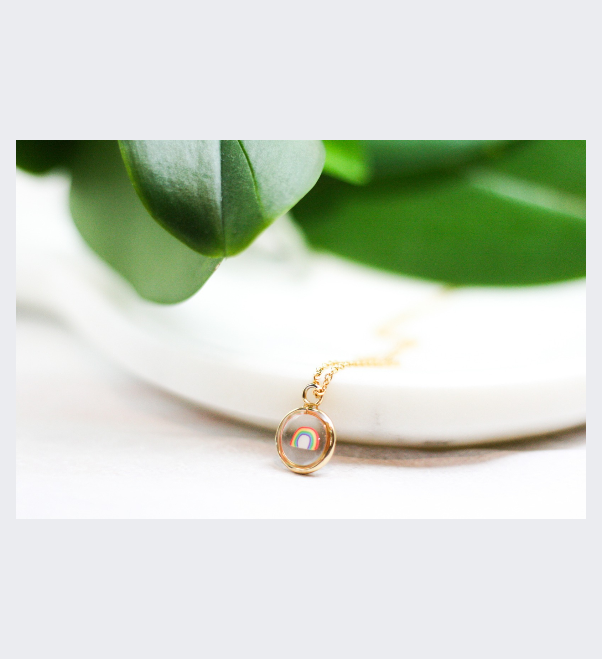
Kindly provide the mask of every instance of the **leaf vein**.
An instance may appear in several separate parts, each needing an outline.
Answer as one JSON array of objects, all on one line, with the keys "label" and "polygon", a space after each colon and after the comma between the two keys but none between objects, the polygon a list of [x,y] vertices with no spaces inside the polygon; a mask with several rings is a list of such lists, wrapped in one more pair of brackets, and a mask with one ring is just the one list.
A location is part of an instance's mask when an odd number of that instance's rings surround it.
[{"label": "leaf vein", "polygon": [[256,198],[261,211],[262,217],[265,218],[266,216],[265,210],[260,195],[255,172],[248,154],[241,140],[237,140],[238,143],[244,155],[251,174]]}]

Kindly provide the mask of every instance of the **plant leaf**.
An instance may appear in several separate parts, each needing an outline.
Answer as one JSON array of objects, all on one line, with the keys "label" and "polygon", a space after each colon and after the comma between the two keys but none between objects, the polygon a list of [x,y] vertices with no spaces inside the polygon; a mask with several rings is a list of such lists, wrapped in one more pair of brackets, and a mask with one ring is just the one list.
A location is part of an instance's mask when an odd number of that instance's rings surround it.
[{"label": "plant leaf", "polygon": [[195,141],[120,141],[122,155],[132,182],[149,212],[162,226],[192,249],[207,256],[220,257],[237,254],[248,246],[260,232],[278,217],[286,212],[313,187],[321,172],[324,161],[324,149],[321,141],[296,141],[199,140]]},{"label": "plant leaf", "polygon": [[363,184],[367,183],[371,176],[371,169],[368,159],[367,151],[362,141],[358,140],[323,140],[326,151],[326,157],[324,167],[324,172],[332,176],[354,184]]},{"label": "plant leaf", "polygon": [[366,140],[362,141],[372,174],[373,178],[386,178],[399,177],[429,172],[449,170],[486,157],[490,157],[504,150],[510,144],[506,141],[486,140]]},{"label": "plant leaf", "polygon": [[148,300],[161,303],[176,303],[188,298],[201,287],[215,270],[222,259],[205,257],[190,249],[160,226],[149,214],[135,192],[124,166],[117,141],[79,142],[73,157],[73,175],[70,199],[71,212],[78,230],[92,249],[132,284],[138,293]]},{"label": "plant leaf", "polygon": [[67,140],[16,140],[16,165],[20,168],[31,173],[38,174],[45,173],[56,167],[64,166],[68,166],[75,142]]},{"label": "plant leaf", "polygon": [[541,140],[528,143],[519,148],[507,149],[501,158],[493,159],[490,164],[490,169],[502,174],[507,174],[525,181],[553,189],[579,197],[584,201],[586,194],[586,140],[555,140],[545,141]]},{"label": "plant leaf", "polygon": [[546,141],[521,143],[484,164],[451,172],[375,181],[360,189],[324,176],[315,188],[293,209],[294,216],[301,223],[313,245],[363,263],[395,272],[458,284],[489,285],[518,285],[543,283],[585,276],[585,146],[582,142]]},{"label": "plant leaf", "polygon": [[386,178],[394,178],[434,171],[443,171],[455,168],[477,160],[494,156],[508,147],[508,141],[458,140],[324,140],[326,151],[325,173],[341,180],[356,184],[364,184],[373,179]]}]

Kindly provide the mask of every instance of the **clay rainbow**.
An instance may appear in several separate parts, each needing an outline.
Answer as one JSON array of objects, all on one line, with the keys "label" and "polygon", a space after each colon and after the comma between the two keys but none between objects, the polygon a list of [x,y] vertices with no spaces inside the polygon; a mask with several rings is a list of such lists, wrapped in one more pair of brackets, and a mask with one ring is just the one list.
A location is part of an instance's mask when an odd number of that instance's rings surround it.
[{"label": "clay rainbow", "polygon": [[290,442],[290,446],[303,449],[311,450],[315,450],[319,449],[320,439],[318,432],[314,429],[310,427],[300,427],[295,432]]}]

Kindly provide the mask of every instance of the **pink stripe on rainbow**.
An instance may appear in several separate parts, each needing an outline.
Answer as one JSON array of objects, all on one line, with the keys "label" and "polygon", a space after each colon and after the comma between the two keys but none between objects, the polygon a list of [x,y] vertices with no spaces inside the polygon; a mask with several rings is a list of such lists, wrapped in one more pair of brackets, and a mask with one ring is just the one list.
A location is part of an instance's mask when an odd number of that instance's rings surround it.
[{"label": "pink stripe on rainbow", "polygon": [[311,450],[315,450],[319,449],[320,439],[318,432],[314,429],[310,427],[300,427],[295,432],[290,442],[290,446],[303,449]]}]

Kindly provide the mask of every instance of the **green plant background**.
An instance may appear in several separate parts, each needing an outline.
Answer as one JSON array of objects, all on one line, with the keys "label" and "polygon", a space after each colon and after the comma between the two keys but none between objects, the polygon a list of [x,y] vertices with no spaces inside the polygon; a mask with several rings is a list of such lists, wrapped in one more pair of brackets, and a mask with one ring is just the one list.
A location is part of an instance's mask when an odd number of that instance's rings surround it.
[{"label": "green plant background", "polygon": [[516,143],[450,144],[409,145],[399,149],[399,162],[394,162],[394,146],[366,145],[367,150],[372,149],[373,167],[371,179],[362,187],[326,176],[292,211],[313,245],[363,263],[391,271],[457,284],[486,285],[519,285],[551,282],[585,276],[585,143],[577,141],[536,141]]},{"label": "green plant background", "polygon": [[142,297],[156,302],[173,303],[188,298],[204,284],[222,260],[245,249],[270,223],[289,209],[314,247],[387,271],[461,285],[528,285],[585,277],[585,141],[323,141],[127,141],[119,142],[23,141],[17,143],[17,166],[38,175],[59,167],[72,172],[71,211],[77,227],[89,246],[133,285]]}]

